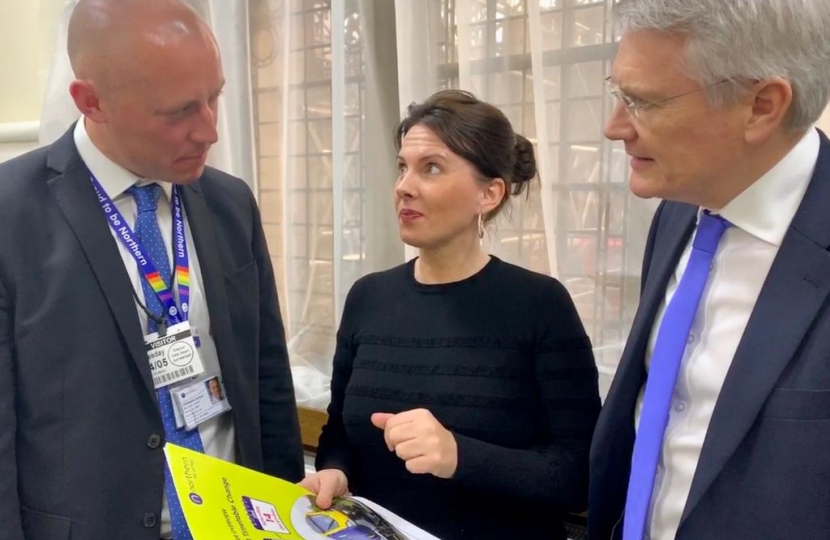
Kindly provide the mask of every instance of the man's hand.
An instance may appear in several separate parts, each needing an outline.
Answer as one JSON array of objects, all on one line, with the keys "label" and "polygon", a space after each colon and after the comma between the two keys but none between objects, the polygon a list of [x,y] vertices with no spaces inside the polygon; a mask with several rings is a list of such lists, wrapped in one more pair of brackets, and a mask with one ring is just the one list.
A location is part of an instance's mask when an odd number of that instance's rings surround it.
[{"label": "man's hand", "polygon": [[448,479],[454,475],[458,462],[458,449],[454,435],[440,424],[430,411],[423,409],[416,409],[397,414],[381,413],[374,413],[371,418],[373,425],[384,430],[384,437],[389,450],[395,452],[400,459],[404,460],[408,471],[415,474],[431,474],[437,477]]},{"label": "man's hand", "polygon": [[330,508],[334,498],[342,496],[346,494],[348,489],[348,483],[346,475],[342,470],[336,469],[325,469],[309,475],[298,484],[307,489],[316,495],[316,505],[324,510]]}]

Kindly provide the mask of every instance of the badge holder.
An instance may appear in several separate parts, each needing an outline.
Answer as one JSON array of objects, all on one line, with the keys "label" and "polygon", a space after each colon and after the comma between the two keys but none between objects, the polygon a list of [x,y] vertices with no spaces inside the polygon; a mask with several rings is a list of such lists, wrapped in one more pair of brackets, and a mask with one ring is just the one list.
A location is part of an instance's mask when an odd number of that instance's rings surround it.
[{"label": "badge holder", "polygon": [[154,383],[157,389],[169,385],[177,428],[195,429],[204,422],[232,409],[219,375],[200,377],[205,371],[198,350],[197,337],[192,331],[188,322],[179,323],[168,327],[165,319],[152,313],[136,298],[138,303],[147,315],[157,325],[157,332],[145,336],[145,343]]},{"label": "badge holder", "polygon": [[212,375],[200,378],[194,382],[190,381],[181,385],[171,388],[171,394],[176,409],[183,419],[185,428],[189,430],[194,429],[204,422],[225,413],[231,409],[225,390],[218,375]]}]

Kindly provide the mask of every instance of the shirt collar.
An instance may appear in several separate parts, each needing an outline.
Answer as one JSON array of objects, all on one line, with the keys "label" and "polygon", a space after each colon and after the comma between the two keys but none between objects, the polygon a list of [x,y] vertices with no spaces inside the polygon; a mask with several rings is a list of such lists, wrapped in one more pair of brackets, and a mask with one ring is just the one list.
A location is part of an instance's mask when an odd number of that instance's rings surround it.
[{"label": "shirt collar", "polygon": [[812,177],[818,157],[820,146],[820,138],[816,129],[810,129],[790,152],[771,169],[718,212],[723,217],[737,227],[770,244],[780,246],[792,220],[796,213]]},{"label": "shirt collar", "polygon": [[171,199],[173,185],[169,182],[157,182],[153,180],[140,177],[131,172],[114,162],[100,151],[91,140],[85,127],[85,116],[81,118],[76,124],[73,135],[78,152],[90,171],[98,181],[107,194],[113,201],[122,195],[133,185],[142,186],[153,183],[159,184],[162,188],[168,201]]}]

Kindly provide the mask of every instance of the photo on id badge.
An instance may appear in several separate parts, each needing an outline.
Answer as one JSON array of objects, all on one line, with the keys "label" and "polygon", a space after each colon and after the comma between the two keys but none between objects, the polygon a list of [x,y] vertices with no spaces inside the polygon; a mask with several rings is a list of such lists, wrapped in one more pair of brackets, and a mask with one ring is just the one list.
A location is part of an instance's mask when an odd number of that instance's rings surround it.
[{"label": "photo on id badge", "polygon": [[175,406],[177,424],[189,430],[195,429],[201,423],[227,412],[231,409],[220,376],[216,375],[208,375],[207,378],[200,378],[182,383],[171,390]]},{"label": "photo on id badge", "polygon": [[225,400],[224,393],[222,388],[218,377],[212,377],[205,382],[205,384],[209,393],[211,403],[214,404],[220,403]]}]

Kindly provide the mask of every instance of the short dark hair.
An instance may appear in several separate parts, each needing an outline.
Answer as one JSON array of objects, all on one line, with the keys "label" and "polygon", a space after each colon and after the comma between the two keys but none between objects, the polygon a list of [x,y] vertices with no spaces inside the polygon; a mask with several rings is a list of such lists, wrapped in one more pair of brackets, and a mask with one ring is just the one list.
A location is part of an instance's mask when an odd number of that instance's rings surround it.
[{"label": "short dark hair", "polygon": [[489,181],[495,178],[503,178],[506,187],[505,196],[498,206],[485,217],[489,220],[496,216],[510,196],[522,193],[529,181],[537,176],[536,160],[532,143],[524,137],[515,133],[508,119],[498,108],[475,97],[472,93],[460,90],[444,90],[436,93],[420,104],[413,103],[408,107],[407,114],[395,131],[395,148],[400,151],[403,138],[414,125],[423,125],[435,133],[450,150],[472,164],[480,175],[482,181]]}]

